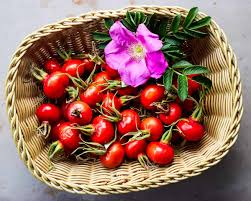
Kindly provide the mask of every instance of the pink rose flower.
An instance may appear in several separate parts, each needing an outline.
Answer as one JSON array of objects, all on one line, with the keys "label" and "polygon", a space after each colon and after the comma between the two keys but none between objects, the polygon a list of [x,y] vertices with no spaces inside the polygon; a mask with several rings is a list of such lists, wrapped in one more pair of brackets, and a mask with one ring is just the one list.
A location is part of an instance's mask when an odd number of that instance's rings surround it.
[{"label": "pink rose flower", "polygon": [[163,46],[162,42],[159,38],[159,36],[149,31],[144,24],[140,24],[137,29],[136,33],[129,31],[120,21],[116,21],[111,27],[109,33],[112,39],[112,41],[106,46],[104,51],[105,55],[105,59],[108,65],[112,68],[118,70],[122,81],[127,85],[131,86],[136,87],[145,83],[150,78],[160,78],[163,74],[168,66],[168,64],[161,50],[162,46]]}]

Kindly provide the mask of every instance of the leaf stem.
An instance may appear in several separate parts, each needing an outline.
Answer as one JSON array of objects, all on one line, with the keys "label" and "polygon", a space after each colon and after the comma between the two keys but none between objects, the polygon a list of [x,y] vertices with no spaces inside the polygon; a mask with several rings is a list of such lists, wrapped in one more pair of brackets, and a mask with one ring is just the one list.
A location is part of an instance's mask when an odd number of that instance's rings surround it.
[{"label": "leaf stem", "polygon": [[176,74],[181,75],[185,75],[177,71],[172,68],[172,69]]}]

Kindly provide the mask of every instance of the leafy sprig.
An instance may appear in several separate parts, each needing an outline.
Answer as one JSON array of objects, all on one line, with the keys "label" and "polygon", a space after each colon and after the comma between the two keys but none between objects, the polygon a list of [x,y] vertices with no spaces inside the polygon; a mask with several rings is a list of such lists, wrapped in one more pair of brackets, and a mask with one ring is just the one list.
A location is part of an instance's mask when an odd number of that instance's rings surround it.
[{"label": "leafy sprig", "polygon": [[[93,32],[92,35],[93,35],[93,39],[97,41],[98,45],[97,45],[99,49],[104,49],[107,44],[112,40],[109,34],[108,33],[100,32]],[[104,22],[105,27],[108,31],[110,28],[114,23],[114,21],[112,19],[106,18],[104,21]]]},{"label": "leafy sprig", "polygon": [[[192,7],[189,11],[184,20],[181,15],[177,14],[173,19],[169,19],[165,17],[159,17],[155,14],[147,15],[141,12],[127,12],[125,16],[121,21],[124,26],[129,30],[135,33],[139,24],[144,23],[151,32],[158,34],[163,43],[162,51],[169,64],[172,64],[172,66],[168,68],[163,77],[163,82],[166,90],[170,90],[173,86],[174,77],[177,77],[177,90],[179,98],[183,101],[187,98],[188,94],[188,80],[191,79],[201,84],[206,90],[210,89],[212,84],[211,80],[206,77],[201,75],[208,73],[208,69],[206,67],[198,65],[194,65],[189,62],[184,59],[186,59],[186,55],[182,48],[182,44],[186,41],[193,38],[201,38],[206,36],[208,34],[204,30],[205,27],[209,25],[211,21],[211,17],[208,16],[201,19],[197,20],[198,11],[199,11],[197,7]],[[103,50],[107,44],[111,41],[111,37],[108,33],[94,32],[93,37],[98,43],[98,47]],[[104,22],[105,27],[109,30],[114,22],[112,19],[105,19]],[[197,74],[197,76],[190,77],[188,76],[193,74]]]},{"label": "leafy sprig", "polygon": [[190,9],[187,15],[183,21],[182,23],[182,18],[180,14],[177,14],[172,20],[171,24],[167,33],[162,40],[163,42],[163,47],[168,46],[169,44],[169,48],[162,50],[166,58],[169,62],[176,62],[186,57],[185,53],[183,52],[182,51],[181,45],[182,45],[184,41],[194,38],[200,38],[204,37],[208,34],[207,33],[200,30],[202,29],[210,24],[211,19],[212,18],[208,16],[203,18],[199,20],[195,20],[197,16],[198,12],[198,9],[199,8],[195,7]]},{"label": "leafy sprig", "polygon": [[[212,84],[211,80],[208,78],[200,74],[205,74],[209,72],[207,68],[203,66],[198,65],[194,65],[189,62],[185,60],[181,60],[170,67],[168,68],[163,77],[163,83],[167,91],[168,91],[172,88],[173,84],[174,77],[176,74],[177,78],[178,95],[181,101],[184,101],[188,96],[188,80],[191,79],[201,84],[207,90],[211,89]],[[192,74],[197,74],[191,78],[188,77],[188,75],[194,75]]]},{"label": "leafy sprig", "polygon": [[211,18],[210,16],[205,17],[199,20],[195,21],[196,18],[199,10],[198,11],[198,7],[194,7],[189,10],[189,11],[183,22],[182,22],[180,13],[173,18],[168,35],[171,36],[175,37],[178,40],[184,41],[192,38],[201,38],[206,36],[208,34],[205,32],[201,31],[201,29],[210,24]]}]

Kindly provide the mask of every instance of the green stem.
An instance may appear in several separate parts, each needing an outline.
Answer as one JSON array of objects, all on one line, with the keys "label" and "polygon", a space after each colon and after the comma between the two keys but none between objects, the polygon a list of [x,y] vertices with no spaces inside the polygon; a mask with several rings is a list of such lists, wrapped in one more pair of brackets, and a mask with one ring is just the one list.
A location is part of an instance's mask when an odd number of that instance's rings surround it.
[{"label": "green stem", "polygon": [[169,144],[171,140],[172,136],[172,132],[173,128],[174,125],[172,125],[169,130],[166,131],[162,136],[161,140],[160,140],[162,143]]},{"label": "green stem", "polygon": [[183,75],[183,74],[173,69],[172,69],[175,73],[179,75]]},{"label": "green stem", "polygon": [[60,141],[56,141],[52,143],[49,148],[48,155],[49,159],[52,160],[55,156],[56,155],[61,153],[65,151],[64,150],[62,143]]},{"label": "green stem", "polygon": [[147,130],[139,130],[135,132],[129,132],[123,135],[120,139],[123,139],[124,137],[133,136],[125,143],[124,144],[124,145],[131,141],[138,140],[142,140],[150,137],[150,132]]},{"label": "green stem", "polygon": [[203,114],[203,110],[201,105],[199,105],[194,111],[191,116],[194,121],[201,121]]},{"label": "green stem", "polygon": [[112,116],[112,115],[109,111],[105,111],[111,114],[109,115],[108,115],[104,113],[102,107],[102,103],[101,106],[98,102],[96,105],[101,109],[97,109],[98,112],[103,116],[104,116],[104,119],[111,122],[117,122],[121,120],[121,115],[118,111],[117,115],[115,112],[116,116]]},{"label": "green stem", "polygon": [[101,86],[106,87],[102,90],[100,91],[103,92],[109,90],[114,90],[122,88],[121,81],[117,80],[104,80],[107,82],[103,84],[98,84],[98,86]]},{"label": "green stem", "polygon": [[95,65],[92,71],[86,80],[85,82],[88,86],[92,81],[92,79],[96,70],[96,68],[97,64],[95,62]]},{"label": "green stem", "polygon": [[79,95],[79,88],[77,88],[79,87],[75,88],[71,86],[70,86],[66,88],[66,90],[68,93],[70,99],[65,102],[68,103],[69,103],[77,99]]},{"label": "green stem", "polygon": [[188,94],[188,99],[191,99],[198,107],[199,103],[199,102],[191,96],[189,95]]},{"label": "green stem", "polygon": [[107,150],[110,146],[112,144],[117,140],[117,126],[115,123],[115,133],[114,131],[115,134],[113,139],[108,143],[104,145],[106,149]]},{"label": "green stem", "polygon": [[138,161],[141,165],[143,168],[147,169],[152,166],[154,165],[152,164],[147,156],[148,155],[146,155],[142,153],[143,154],[139,154],[138,157]]},{"label": "green stem", "polygon": [[66,73],[66,74],[69,78],[74,84],[76,86],[82,89],[84,89],[88,86],[85,81],[83,81],[80,77],[78,78],[72,76]]},{"label": "green stem", "polygon": [[[105,108],[104,108],[106,113],[108,113],[108,115],[104,113],[102,107],[103,109],[102,105],[103,103],[100,105],[99,103],[95,104],[100,107],[98,108],[101,108],[96,110],[101,114],[106,117],[107,120],[113,122],[117,122],[121,120],[121,113],[117,110],[115,106],[114,99],[116,96],[116,92],[112,100],[112,106],[110,108],[110,110],[109,110]],[[114,116],[111,115],[116,115]]]},{"label": "green stem", "polygon": [[78,130],[85,135],[91,136],[95,131],[95,127],[94,129],[93,125],[89,124],[90,125],[80,126],[76,126],[71,128],[74,129]]},{"label": "green stem", "polygon": [[125,96],[121,96],[120,98],[122,105],[126,105],[129,101],[133,100],[139,97],[139,95],[137,96],[123,95]]},{"label": "green stem", "polygon": [[68,53],[65,51],[63,51],[57,50],[58,55],[64,60],[66,61],[67,60],[71,58],[71,56],[72,52],[70,50]]},{"label": "green stem", "polygon": [[82,141],[81,143],[80,141],[80,146],[71,153],[72,155],[77,153],[80,152],[80,153],[76,155],[76,159],[81,159],[82,155],[89,154],[104,155],[106,152],[106,150],[104,146],[98,143],[92,142],[87,142],[83,140]]},{"label": "green stem", "polygon": [[43,70],[36,67],[34,67],[31,72],[32,74],[37,80],[42,81],[49,75],[44,71]]},{"label": "green stem", "polygon": [[164,126],[166,127],[172,127],[178,123],[179,121],[184,120],[185,120],[185,118],[181,118],[171,124],[169,125]]}]

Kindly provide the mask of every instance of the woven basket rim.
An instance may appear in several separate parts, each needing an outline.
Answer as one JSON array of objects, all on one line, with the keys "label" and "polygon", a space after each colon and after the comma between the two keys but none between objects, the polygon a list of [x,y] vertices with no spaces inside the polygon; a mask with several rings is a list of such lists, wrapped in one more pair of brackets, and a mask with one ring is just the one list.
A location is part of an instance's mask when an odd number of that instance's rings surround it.
[{"label": "woven basket rim", "polygon": [[[237,60],[230,45],[229,44],[224,33],[213,20],[209,28],[217,34],[222,50],[227,61],[230,61],[232,74],[233,94],[235,94],[233,107],[232,124],[228,132],[230,133],[224,144],[218,151],[214,153],[212,157],[204,161],[200,164],[193,168],[184,170],[175,175],[165,177],[161,177],[155,180],[146,180],[139,182],[141,183],[106,186],[84,185],[74,184],[74,185],[68,182],[59,182],[55,179],[47,177],[46,173],[42,172],[39,168],[33,165],[33,162],[28,151],[20,129],[15,103],[15,81],[17,74],[19,65],[22,58],[33,43],[41,38],[50,34],[50,33],[59,31],[79,25],[86,22],[105,17],[116,17],[124,15],[127,10],[141,10],[147,13],[154,12],[158,14],[161,14],[163,10],[167,10],[174,15],[178,12],[187,12],[187,9],[175,6],[131,6],[116,10],[108,10],[94,11],[75,17],[66,18],[58,22],[44,26],[36,31],[25,37],[18,47],[13,56],[10,64],[6,81],[6,101],[8,117],[11,125],[12,133],[15,142],[20,156],[25,163],[29,170],[35,177],[49,185],[58,189],[64,190],[69,192],[95,194],[124,193],[131,191],[138,191],[143,189],[147,189],[151,187],[156,187],[170,183],[174,183],[192,176],[198,175],[205,170],[219,162],[224,157],[235,142],[238,136],[238,132],[240,125],[240,121],[243,111],[240,75],[237,64]],[[200,12],[200,16],[205,16],[205,14]]]}]

